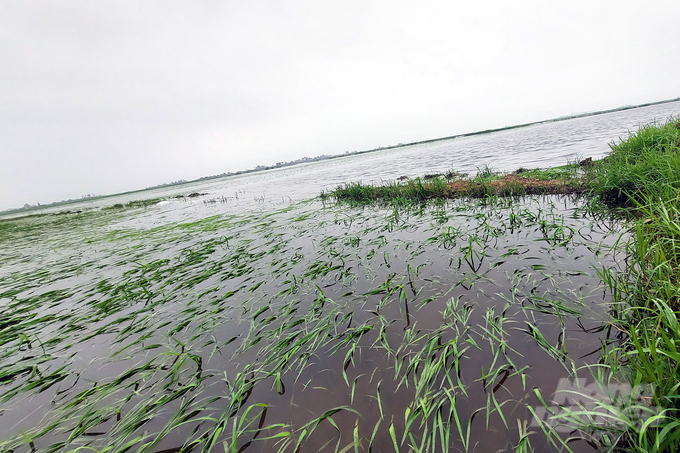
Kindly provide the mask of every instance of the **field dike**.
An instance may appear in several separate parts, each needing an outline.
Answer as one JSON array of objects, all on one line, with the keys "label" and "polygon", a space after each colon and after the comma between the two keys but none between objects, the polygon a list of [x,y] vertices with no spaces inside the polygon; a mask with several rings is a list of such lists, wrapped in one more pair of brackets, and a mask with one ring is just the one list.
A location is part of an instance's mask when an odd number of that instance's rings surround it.
[{"label": "field dike", "polygon": [[[644,129],[613,149],[611,157],[592,166],[554,170],[578,180],[580,194],[501,197],[492,192],[478,198],[407,197],[347,203],[331,194],[272,213],[204,218],[192,222],[146,226],[155,206],[140,204],[108,210],[0,222],[0,451],[278,452],[613,451],[673,451],[677,448],[678,322],[677,181],[656,175],[653,186],[637,176],[626,178],[620,164],[637,168],[650,158],[621,157],[622,148],[642,135],[677,131],[672,123]],[[644,146],[671,160],[678,154],[666,138]],[[431,182],[449,187],[445,177]]]}]

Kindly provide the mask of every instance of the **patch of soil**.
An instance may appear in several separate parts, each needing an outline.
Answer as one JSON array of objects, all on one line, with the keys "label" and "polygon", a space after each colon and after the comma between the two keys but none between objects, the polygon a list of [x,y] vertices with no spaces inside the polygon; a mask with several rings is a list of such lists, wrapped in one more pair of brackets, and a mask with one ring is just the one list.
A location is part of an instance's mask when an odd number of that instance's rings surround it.
[{"label": "patch of soil", "polygon": [[446,184],[452,192],[452,196],[484,196],[494,193],[498,196],[519,195],[548,194],[571,194],[581,192],[583,188],[582,182],[578,180],[571,180],[567,181],[560,179],[542,180],[523,177],[511,174],[494,181],[483,183],[468,181],[456,181]]}]

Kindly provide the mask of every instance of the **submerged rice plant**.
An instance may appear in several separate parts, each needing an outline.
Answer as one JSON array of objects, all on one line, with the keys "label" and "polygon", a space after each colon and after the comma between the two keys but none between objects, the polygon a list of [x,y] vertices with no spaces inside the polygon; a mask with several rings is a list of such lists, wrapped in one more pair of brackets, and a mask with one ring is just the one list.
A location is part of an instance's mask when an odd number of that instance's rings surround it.
[{"label": "submerged rice plant", "polygon": [[[580,344],[569,339],[578,317],[589,316],[597,324],[603,316],[595,293],[600,285],[591,264],[610,265],[608,255],[594,253],[616,237],[591,219],[574,217],[568,201],[527,199],[422,205],[418,210],[332,207],[324,209],[312,201],[280,212],[238,217],[215,216],[190,222],[148,227],[133,223],[136,214],[117,210],[10,222],[2,233],[3,259],[0,328],[0,450],[77,451],[448,451],[552,449],[550,441],[533,423],[527,407],[538,407],[533,388],[549,393],[557,384],[551,376],[569,376],[583,363]],[[596,334],[589,347],[600,345]]]}]

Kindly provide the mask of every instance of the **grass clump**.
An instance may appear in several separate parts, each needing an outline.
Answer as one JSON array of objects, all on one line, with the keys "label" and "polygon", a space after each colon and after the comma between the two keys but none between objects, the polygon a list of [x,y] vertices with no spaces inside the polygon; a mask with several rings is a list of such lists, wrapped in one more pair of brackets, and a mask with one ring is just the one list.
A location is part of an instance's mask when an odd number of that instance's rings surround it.
[{"label": "grass clump", "polygon": [[567,165],[544,169],[536,168],[534,169],[520,168],[513,172],[513,174],[528,178],[545,181],[546,180],[569,180],[580,177],[579,168],[578,164],[569,164]]},{"label": "grass clump", "polygon": [[151,198],[153,199],[135,200],[131,201],[125,204],[119,203],[103,208],[105,210],[119,210],[127,208],[136,208],[145,207],[149,206],[154,205],[165,199],[161,198]]},{"label": "grass clump", "polygon": [[451,192],[445,181],[439,178],[432,178],[427,182],[420,178],[416,178],[403,184],[399,184],[394,182],[388,182],[382,185],[367,185],[360,182],[348,183],[343,186],[339,187],[331,192],[322,194],[322,198],[332,197],[339,201],[350,201],[358,203],[362,203],[391,200],[397,204],[401,201],[425,201],[437,198],[448,198]]},{"label": "grass clump", "polygon": [[680,186],[680,119],[674,118],[665,123],[642,126],[638,131],[619,143],[611,145],[611,154],[589,170],[593,191],[607,204],[625,204],[630,206],[647,201],[645,196],[655,196],[662,200],[669,200],[677,197]]},{"label": "grass clump", "polygon": [[474,177],[469,177],[451,170],[444,175],[426,175],[423,179],[417,178],[402,184],[390,181],[380,185],[368,185],[360,182],[348,183],[333,190],[321,194],[322,201],[330,198],[340,202],[362,204],[375,202],[403,206],[411,202],[423,202],[431,199],[506,197],[542,194],[569,194],[583,192],[586,186],[576,164],[546,170],[536,169],[532,170],[522,169],[510,174],[498,172],[487,166],[480,168]]}]

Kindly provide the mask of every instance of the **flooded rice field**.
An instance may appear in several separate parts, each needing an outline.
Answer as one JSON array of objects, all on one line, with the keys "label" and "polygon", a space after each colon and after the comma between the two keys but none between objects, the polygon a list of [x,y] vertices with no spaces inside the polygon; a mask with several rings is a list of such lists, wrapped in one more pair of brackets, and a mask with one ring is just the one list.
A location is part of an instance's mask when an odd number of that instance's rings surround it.
[{"label": "flooded rice field", "polygon": [[[599,278],[598,269],[614,267],[619,256],[612,251],[622,231],[591,216],[570,198],[555,197],[441,202],[404,210],[326,205],[316,200],[293,204],[285,209],[238,215],[216,215],[194,220],[148,225],[148,217],[155,207],[39,217],[0,222],[0,451],[289,452],[426,452],[559,451],[564,448],[533,418],[567,378],[589,378],[602,348],[617,338],[607,321],[610,298]],[[585,441],[569,442],[568,447],[577,452],[594,451]]]},{"label": "flooded rice field", "polygon": [[[316,195],[349,180],[369,182],[455,170],[470,172],[487,164],[499,171],[561,165],[582,156],[602,157],[609,142],[642,124],[680,113],[679,102],[477,136],[410,146],[252,174],[215,179],[72,204],[62,216],[52,207],[32,212],[46,215],[0,221],[0,452],[322,452],[589,452],[588,433],[550,422],[550,411],[558,405],[576,410],[586,403],[557,396],[558,391],[592,387],[602,352],[620,339],[608,312],[620,295],[608,293],[602,279],[626,259],[617,249],[625,227],[604,222],[584,209],[582,201],[558,196],[437,202],[405,209],[324,205]],[[152,198],[164,199],[157,203],[108,209],[111,205]],[[194,198],[181,197],[192,192],[205,194]]]}]

